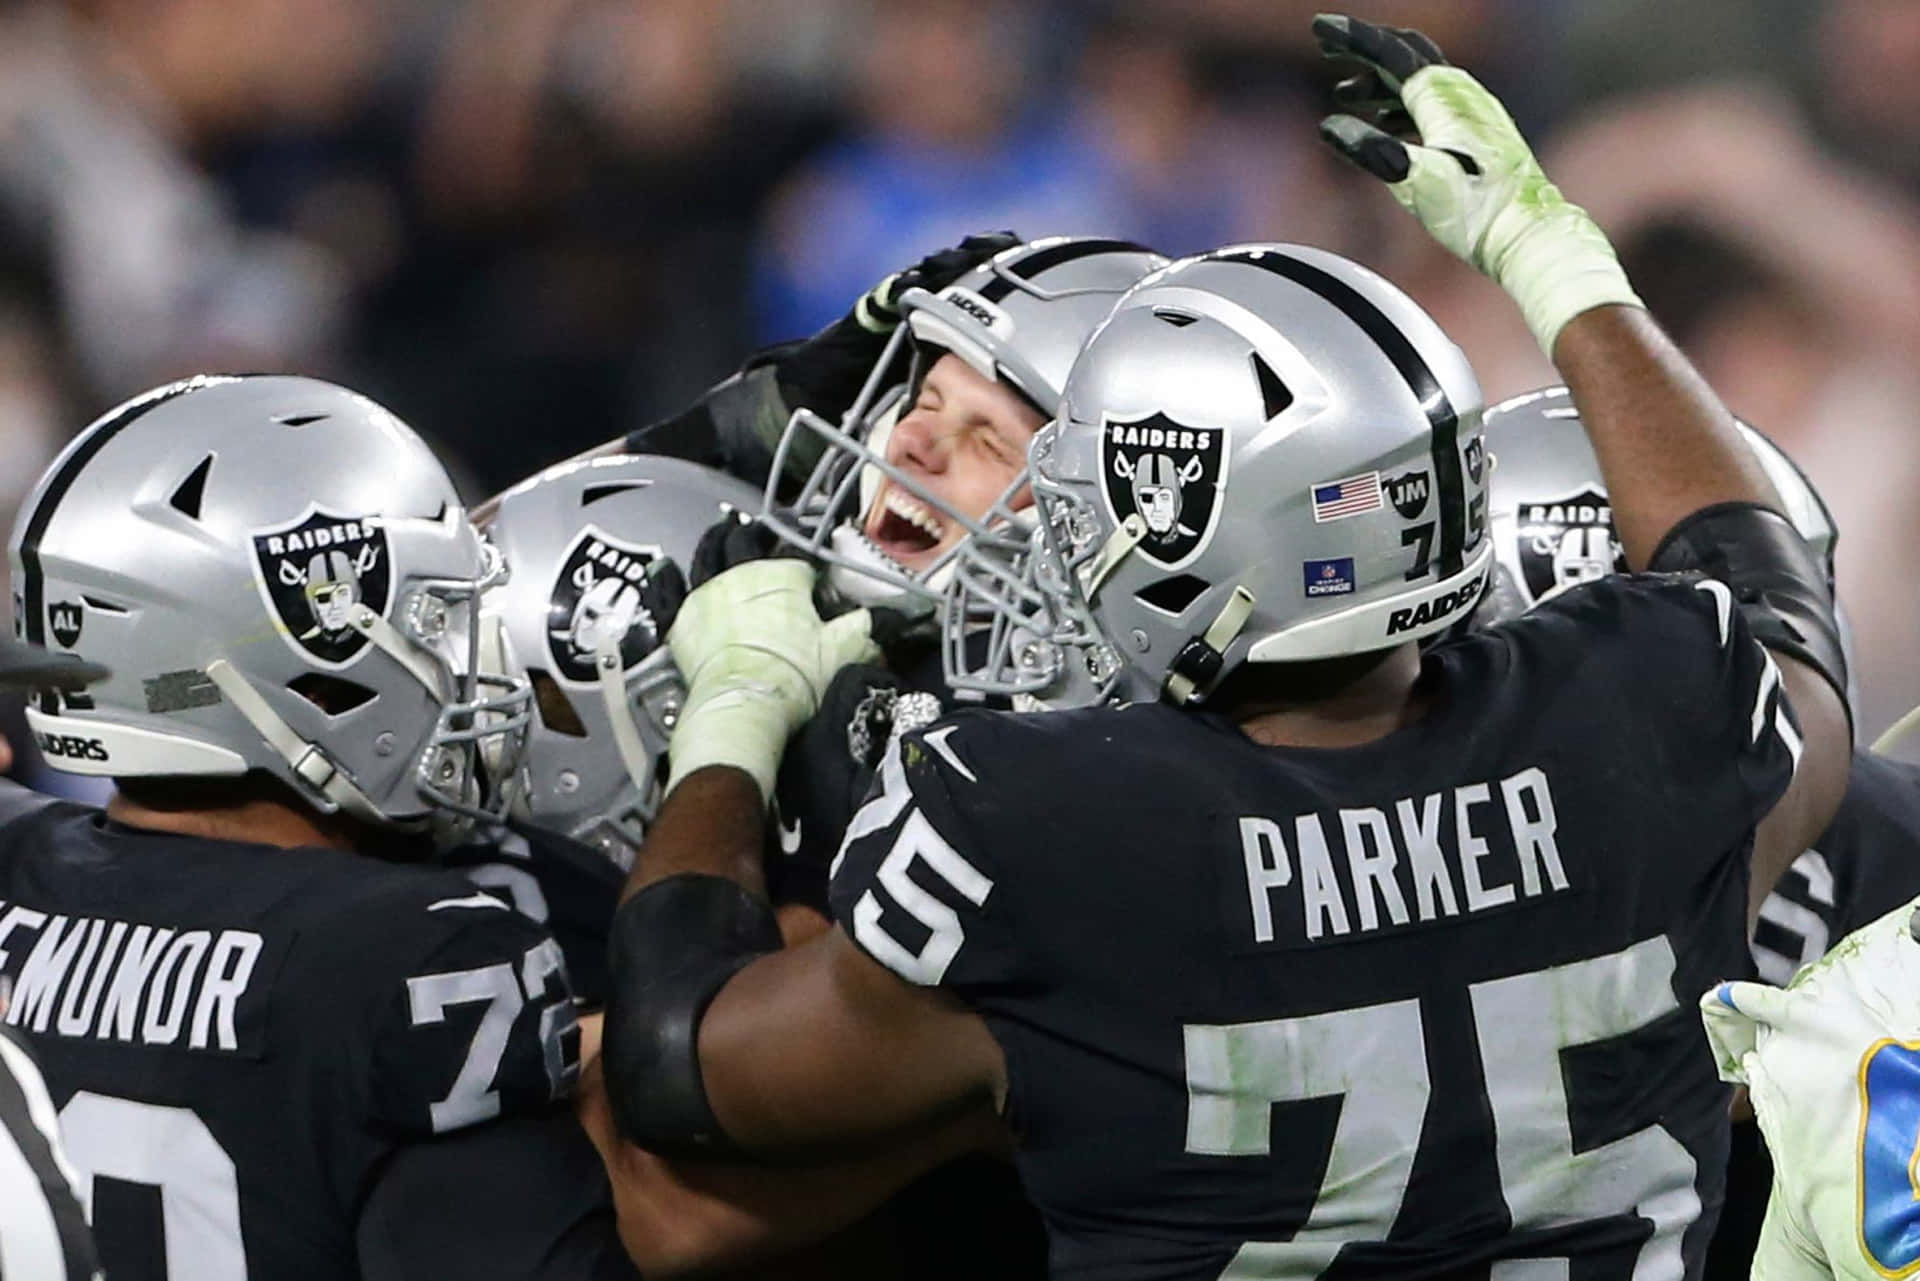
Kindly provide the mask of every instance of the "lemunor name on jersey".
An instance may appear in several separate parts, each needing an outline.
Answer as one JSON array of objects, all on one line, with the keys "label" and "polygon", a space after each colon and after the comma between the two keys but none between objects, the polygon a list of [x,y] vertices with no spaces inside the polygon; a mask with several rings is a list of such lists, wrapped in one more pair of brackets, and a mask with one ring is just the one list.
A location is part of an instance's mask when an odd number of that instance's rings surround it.
[{"label": "lemunor name on jersey", "polygon": [[1396,801],[1386,808],[1364,807],[1278,819],[1245,815],[1238,819],[1254,942],[1297,946],[1496,909],[1516,901],[1567,891],[1569,883],[1555,839],[1557,823],[1548,777],[1535,766],[1498,781],[1475,783]]},{"label": "lemunor name on jersey", "polygon": [[261,935],[245,930],[176,929],[117,920],[49,914],[23,905],[0,902],[0,973],[14,978],[5,1022],[40,1033],[201,1050],[237,1051],[236,1009],[251,980],[263,946]]}]

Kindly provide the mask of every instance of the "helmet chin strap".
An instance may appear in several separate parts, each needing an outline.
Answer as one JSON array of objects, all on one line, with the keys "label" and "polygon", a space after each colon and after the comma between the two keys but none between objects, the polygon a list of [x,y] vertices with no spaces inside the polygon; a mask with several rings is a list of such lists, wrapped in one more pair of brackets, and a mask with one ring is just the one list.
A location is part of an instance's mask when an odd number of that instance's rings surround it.
[{"label": "helmet chin strap", "polygon": [[294,774],[338,809],[363,820],[386,827],[395,826],[319,746],[302,738],[224,657],[210,662],[204,670],[226,699],[249,721],[265,742],[287,761]]},{"label": "helmet chin strap", "polygon": [[1079,576],[1081,587],[1086,599],[1090,604],[1105,579],[1147,535],[1148,528],[1143,518],[1136,513],[1128,515],[1108,538],[1095,558],[1081,569]]},{"label": "helmet chin strap", "polygon": [[417,647],[412,645],[381,615],[366,606],[358,606],[348,620],[349,625],[401,665],[435,698],[444,699],[448,696],[441,684],[442,674]]},{"label": "helmet chin strap", "polygon": [[1188,641],[1176,657],[1164,687],[1168,695],[1177,705],[1190,702],[1217,679],[1224,663],[1224,653],[1245,626],[1255,606],[1255,596],[1243,586],[1237,586],[1202,636]]},{"label": "helmet chin strap", "polygon": [[[337,808],[370,823],[390,827],[395,825],[320,746],[301,737],[224,657],[207,665],[207,674],[273,750],[285,759],[295,775]],[[440,671],[387,620],[371,609],[361,605],[352,611],[347,624],[404,667],[434,698],[445,699]]]},{"label": "helmet chin strap", "polygon": [[616,749],[642,803],[646,803],[654,781],[656,759],[648,754],[633,716],[618,641],[610,635],[602,635],[597,642],[595,666],[598,688],[606,708]]}]

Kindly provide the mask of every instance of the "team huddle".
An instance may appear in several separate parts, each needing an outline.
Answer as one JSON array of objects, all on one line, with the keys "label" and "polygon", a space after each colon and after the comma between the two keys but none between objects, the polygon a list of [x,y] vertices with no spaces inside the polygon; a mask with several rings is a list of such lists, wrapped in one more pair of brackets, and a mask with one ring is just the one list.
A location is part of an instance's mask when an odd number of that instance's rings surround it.
[{"label": "team huddle", "polygon": [[[1322,51],[1357,65],[1321,135],[1511,298],[1566,383],[1488,408],[1463,354],[1407,294],[1359,264],[1298,244],[1237,245],[1174,261],[1123,239],[978,235],[884,280],[814,338],[763,351],[681,413],[539,473],[471,512],[414,431],[364,395],[301,376],[205,374],[140,395],[88,426],[38,481],[12,535],[14,643],[0,664],[50,765],[114,781],[104,809],[0,787],[0,1278],[606,1278],[784,1267],[889,1214],[900,1248],[836,1274],[1180,1278],[1906,1276],[1920,1266],[1920,771],[1855,748],[1832,570],[1837,522],[1790,459],[1727,411],[1645,312],[1601,231],[1550,184],[1502,106],[1420,34],[1323,14]],[[900,1209],[931,1178],[935,1215]]]}]

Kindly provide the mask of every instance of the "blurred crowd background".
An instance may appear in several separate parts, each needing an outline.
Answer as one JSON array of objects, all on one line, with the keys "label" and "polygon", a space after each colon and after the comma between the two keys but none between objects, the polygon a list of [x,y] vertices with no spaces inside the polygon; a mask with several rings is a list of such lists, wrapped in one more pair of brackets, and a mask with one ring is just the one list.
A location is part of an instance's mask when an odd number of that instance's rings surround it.
[{"label": "blurred crowd background", "polygon": [[[1468,351],[1491,401],[1552,379],[1510,303],[1427,240],[1377,187],[1324,152],[1313,131],[1334,78],[1306,35],[1314,4],[1280,0],[0,0],[0,502],[5,519],[62,441],[122,397],[199,370],[291,370],[334,378],[381,398],[437,442],[475,497],[678,406],[761,344],[813,330],[879,277],[973,230],[1121,235],[1179,254],[1244,239],[1300,240],[1357,256],[1412,291]],[[1646,300],[1735,408],[1803,464],[1839,516],[1841,599],[1857,638],[1861,730],[1871,736],[1920,699],[1920,76],[1920,4],[1910,0],[1370,0],[1361,15],[1425,30],[1508,101],[1562,187],[1608,228]]]}]

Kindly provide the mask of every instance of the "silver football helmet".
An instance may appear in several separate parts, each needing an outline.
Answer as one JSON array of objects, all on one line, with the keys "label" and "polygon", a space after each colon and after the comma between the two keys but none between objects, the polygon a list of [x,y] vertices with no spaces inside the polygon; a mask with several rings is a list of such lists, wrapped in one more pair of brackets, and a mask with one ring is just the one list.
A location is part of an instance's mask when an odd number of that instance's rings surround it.
[{"label": "silver football helmet", "polygon": [[[780,441],[760,517],[777,535],[827,564],[829,584],[859,603],[925,608],[938,598],[954,554],[952,549],[926,568],[910,571],[865,537],[862,524],[887,478],[932,508],[932,521],[962,527],[973,538],[1013,535],[1023,544],[1031,516],[1013,508],[1026,483],[1020,475],[986,512],[959,511],[888,458],[888,439],[926,369],[941,353],[953,353],[979,373],[1011,387],[1047,417],[1054,413],[1069,369],[1081,346],[1123,292],[1168,260],[1134,243],[1107,239],[1056,237],[1033,241],[1004,251],[938,293],[909,289],[900,300],[902,320],[848,413],[837,425],[806,409],[796,411]],[[787,467],[817,454],[818,460],[791,504],[776,494]],[[897,380],[902,355],[910,355],[904,383]]]},{"label": "silver football helmet", "polygon": [[486,601],[488,611],[498,613],[534,690],[537,717],[529,732],[528,785],[516,812],[527,821],[598,848],[623,867],[630,865],[656,809],[664,780],[661,765],[685,688],[663,640],[669,623],[660,577],[667,565],[688,566],[703,531],[730,512],[754,512],[760,491],[721,472],[672,458],[621,455],[560,464],[504,493],[487,533],[515,570],[512,579]]},{"label": "silver football helmet", "polygon": [[[1610,502],[1598,462],[1567,387],[1553,386],[1513,397],[1487,410],[1484,434],[1495,472],[1489,495],[1489,516],[1496,561],[1493,580],[1474,622],[1491,623],[1510,619],[1582,582],[1629,569],[1613,527]],[[1837,532],[1831,513],[1803,473],[1779,448],[1747,423],[1736,423],[1781,498],[1783,512],[1825,565],[1831,588]]]},{"label": "silver football helmet", "polygon": [[1035,438],[1029,459],[1040,527],[1023,549],[975,540],[948,588],[942,619],[947,676],[957,689],[1044,706],[1072,705],[1115,695],[1195,700],[1241,662],[1298,662],[1383,649],[1443,630],[1477,600],[1493,554],[1486,533],[1481,391],[1462,353],[1409,297],[1367,269],[1330,253],[1292,245],[1247,245],[1180,261],[1148,278],[1122,299],[1073,367],[1056,420]]},{"label": "silver football helmet", "polygon": [[162,387],[119,406],[86,429],[43,474],[19,517],[10,543],[18,633],[109,666],[113,675],[82,694],[43,691],[27,719],[54,766],[77,773],[118,776],[235,776],[260,769],[286,782],[317,810],[453,837],[468,823],[505,814],[523,750],[529,692],[524,681],[480,663],[482,648],[498,651],[477,611],[482,590],[504,579],[504,565],[471,525],[443,468],[407,425],[370,399],[325,382],[293,376],[202,376]]}]

